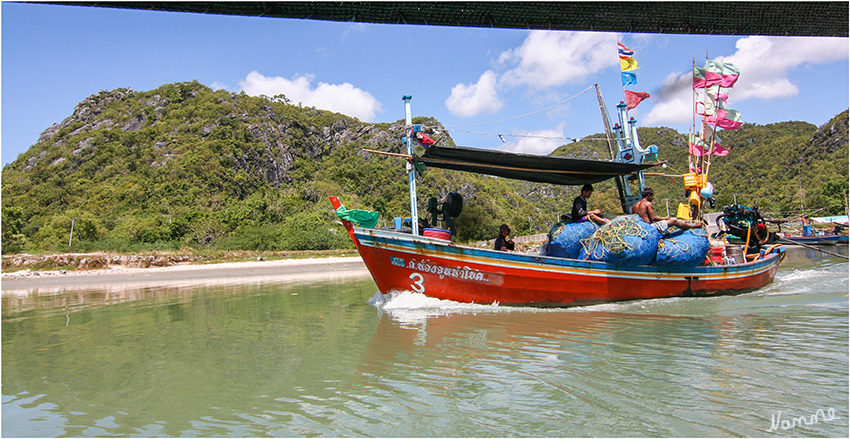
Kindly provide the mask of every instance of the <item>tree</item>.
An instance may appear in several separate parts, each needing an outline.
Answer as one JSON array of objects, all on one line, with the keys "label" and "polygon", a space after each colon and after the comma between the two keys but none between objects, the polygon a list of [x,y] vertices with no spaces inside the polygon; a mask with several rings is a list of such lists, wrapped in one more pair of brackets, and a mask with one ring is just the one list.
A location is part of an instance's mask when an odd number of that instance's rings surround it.
[{"label": "tree", "polygon": [[22,207],[2,207],[2,254],[8,254],[21,252],[25,247],[27,243],[27,239],[23,233],[23,229],[26,223]]}]

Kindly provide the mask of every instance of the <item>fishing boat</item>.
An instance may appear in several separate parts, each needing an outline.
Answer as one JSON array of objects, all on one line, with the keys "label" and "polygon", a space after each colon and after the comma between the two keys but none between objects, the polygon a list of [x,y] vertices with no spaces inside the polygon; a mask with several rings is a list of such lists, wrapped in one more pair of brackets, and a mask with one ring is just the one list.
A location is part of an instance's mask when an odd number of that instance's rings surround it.
[{"label": "fishing boat", "polygon": [[[410,221],[410,230],[399,226],[390,230],[375,228],[377,217],[375,212],[349,211],[338,197],[330,196],[331,202],[381,292],[385,294],[410,291],[435,298],[460,302],[517,306],[568,307],[640,299],[711,296],[749,292],[771,283],[785,254],[784,246],[774,245],[758,249],[758,240],[754,240],[755,247],[731,246],[739,250],[725,257],[709,258],[703,253],[700,265],[686,268],[663,267],[653,263],[629,266],[582,257],[569,257],[501,251],[458,244],[452,241],[450,230],[418,230],[418,221]],[[635,120],[628,117],[628,105],[622,102],[618,106],[619,123],[611,127],[597,88],[612,157],[611,161],[591,160],[521,154],[474,148],[430,145],[421,155],[414,154],[412,138],[421,128],[410,123],[410,96],[404,96],[406,119],[409,129],[406,139],[411,201],[411,218],[418,218],[415,183],[416,169],[423,166],[477,173],[527,181],[566,185],[578,185],[616,179],[624,214],[642,197],[631,192],[629,181],[637,180],[639,189],[645,188],[644,171],[657,165],[657,147],[640,147]],[[699,193],[706,186],[704,177],[691,173],[684,177],[685,186],[698,192],[690,199],[704,202]]]},{"label": "fishing boat", "polygon": [[818,235],[816,234],[811,236],[799,235],[784,236],[785,240],[795,244],[822,245],[829,245],[848,244],[848,235],[838,235],[830,234]]},{"label": "fishing boat", "polygon": [[799,244],[818,245],[829,245],[848,244],[848,236],[839,232],[845,227],[839,224],[834,227],[831,233],[815,230],[813,226],[805,224],[802,228],[802,233],[798,235],[790,235],[786,234],[783,238],[791,243]]}]

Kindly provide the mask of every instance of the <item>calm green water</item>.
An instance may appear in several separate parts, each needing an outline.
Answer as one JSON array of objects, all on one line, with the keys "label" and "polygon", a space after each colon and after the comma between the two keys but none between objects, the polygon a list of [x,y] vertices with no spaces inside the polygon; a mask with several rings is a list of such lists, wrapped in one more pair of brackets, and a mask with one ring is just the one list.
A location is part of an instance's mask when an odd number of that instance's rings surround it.
[{"label": "calm green water", "polygon": [[773,284],[757,292],[733,297],[642,301],[565,310],[524,309],[440,302],[408,293],[382,299],[368,276],[294,284],[266,284],[119,292],[75,291],[2,299],[2,437],[325,436],[412,437],[739,436],[848,437],[848,263],[804,250],[792,250]]}]

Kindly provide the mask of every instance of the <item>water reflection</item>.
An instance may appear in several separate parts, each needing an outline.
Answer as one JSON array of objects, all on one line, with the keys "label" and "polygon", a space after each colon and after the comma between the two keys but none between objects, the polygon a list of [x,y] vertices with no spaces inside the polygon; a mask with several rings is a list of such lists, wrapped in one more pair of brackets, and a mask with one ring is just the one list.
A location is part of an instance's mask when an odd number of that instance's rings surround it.
[{"label": "water reflection", "polygon": [[116,295],[104,290],[79,290],[4,299],[2,333],[3,437],[99,436],[369,436],[373,437],[548,436],[761,436],[769,434],[771,414],[803,415],[834,407],[839,419],[780,432],[784,436],[846,436],[848,430],[847,265],[843,261],[791,259],[772,286],[750,294],[730,297],[661,299],[563,310],[516,308],[443,302],[407,293],[378,297],[372,280],[360,277],[300,282],[143,289]]},{"label": "water reflection", "polygon": [[249,286],[261,286],[278,285],[285,288],[306,284],[329,282],[344,284],[346,281],[369,277],[368,271],[361,269],[345,269],[320,272],[271,274],[258,276],[234,275],[224,275],[214,272],[206,272],[206,277],[188,276],[184,279],[174,278],[182,273],[171,273],[167,276],[152,276],[143,274],[135,276],[129,281],[124,278],[117,282],[108,282],[113,277],[105,276],[103,281],[96,277],[86,279],[70,277],[32,286],[27,283],[14,280],[5,282],[2,297],[2,306],[4,315],[34,310],[76,309],[140,301],[158,302],[162,301],[184,303],[196,296],[211,290],[226,291],[237,294]]}]

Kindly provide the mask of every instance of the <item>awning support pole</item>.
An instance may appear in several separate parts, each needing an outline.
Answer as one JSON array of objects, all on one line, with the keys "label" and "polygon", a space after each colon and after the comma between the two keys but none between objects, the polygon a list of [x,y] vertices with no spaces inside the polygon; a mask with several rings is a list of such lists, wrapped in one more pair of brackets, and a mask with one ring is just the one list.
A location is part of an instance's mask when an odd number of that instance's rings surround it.
[{"label": "awning support pole", "polygon": [[[413,235],[419,235],[419,228],[416,187],[416,171],[414,166],[412,160],[409,160],[406,166],[409,178],[409,185],[411,209],[411,225]],[[413,140],[411,135],[412,127],[412,120],[410,102],[412,96],[406,94],[403,98],[405,109],[405,121],[407,133],[405,139],[407,146],[408,155],[413,156]]]}]

